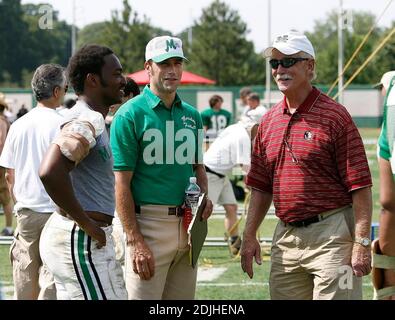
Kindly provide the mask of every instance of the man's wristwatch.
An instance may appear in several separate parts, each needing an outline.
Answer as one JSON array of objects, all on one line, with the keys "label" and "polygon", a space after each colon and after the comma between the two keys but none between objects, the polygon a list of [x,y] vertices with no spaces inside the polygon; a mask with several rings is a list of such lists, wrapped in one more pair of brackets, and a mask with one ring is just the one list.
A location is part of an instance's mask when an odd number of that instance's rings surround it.
[{"label": "man's wristwatch", "polygon": [[356,237],[355,240],[356,243],[358,243],[364,247],[366,247],[370,246],[371,242],[372,241],[368,238],[364,237],[362,238]]}]

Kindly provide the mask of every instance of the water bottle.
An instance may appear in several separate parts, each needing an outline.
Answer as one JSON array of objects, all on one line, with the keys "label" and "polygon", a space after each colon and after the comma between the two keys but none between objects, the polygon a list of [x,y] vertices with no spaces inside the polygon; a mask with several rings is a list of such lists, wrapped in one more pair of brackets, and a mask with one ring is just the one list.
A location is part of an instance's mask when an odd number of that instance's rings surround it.
[{"label": "water bottle", "polygon": [[185,204],[183,220],[183,225],[186,231],[188,232],[190,224],[197,209],[200,192],[200,188],[196,183],[196,177],[190,177],[189,182],[189,184],[185,190],[185,200],[184,202]]},{"label": "water bottle", "polygon": [[199,186],[197,185],[197,181],[196,177],[190,177],[189,180],[189,184],[185,190],[185,202],[186,206],[191,208],[193,209],[197,208],[199,197],[201,191]]}]

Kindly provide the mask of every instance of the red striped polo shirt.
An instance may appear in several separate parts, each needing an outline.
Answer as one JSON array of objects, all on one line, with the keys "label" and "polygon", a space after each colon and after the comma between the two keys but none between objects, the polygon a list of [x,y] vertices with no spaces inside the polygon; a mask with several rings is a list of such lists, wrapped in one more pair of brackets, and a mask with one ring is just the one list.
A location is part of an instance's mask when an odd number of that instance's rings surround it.
[{"label": "red striped polo shirt", "polygon": [[251,166],[246,182],[250,187],[273,194],[273,200],[277,216],[285,222],[300,221],[326,211],[338,208],[352,203],[351,191],[361,188],[372,186],[372,182],[364,147],[361,137],[346,108],[313,87],[312,91],[303,103],[293,114],[289,113],[285,98],[264,115],[260,124],[252,153]]}]

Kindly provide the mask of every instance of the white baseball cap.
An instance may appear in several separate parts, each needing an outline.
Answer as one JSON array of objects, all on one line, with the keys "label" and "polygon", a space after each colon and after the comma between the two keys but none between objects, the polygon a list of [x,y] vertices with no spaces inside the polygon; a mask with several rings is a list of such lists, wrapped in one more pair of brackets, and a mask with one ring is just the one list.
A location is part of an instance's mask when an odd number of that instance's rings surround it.
[{"label": "white baseball cap", "polygon": [[286,55],[291,55],[302,51],[309,54],[315,59],[315,52],[313,47],[311,43],[307,37],[303,34],[295,30],[291,30],[285,34],[279,35],[273,40],[272,46],[265,49],[264,54],[265,57],[271,57],[273,49],[277,49],[282,53]]},{"label": "white baseball cap", "polygon": [[154,38],[149,41],[146,47],[145,56],[145,61],[153,60],[154,62],[158,63],[170,58],[177,57],[181,58],[186,60],[183,53],[182,44],[182,40],[178,38],[170,36],[160,36]]},{"label": "white baseball cap", "polygon": [[[383,86],[385,90],[388,90],[389,86],[390,88],[391,81],[395,76],[395,71],[389,71],[385,73],[384,73],[379,83],[375,84],[374,87],[377,87],[381,85]],[[395,79],[394,80],[395,82]]]}]

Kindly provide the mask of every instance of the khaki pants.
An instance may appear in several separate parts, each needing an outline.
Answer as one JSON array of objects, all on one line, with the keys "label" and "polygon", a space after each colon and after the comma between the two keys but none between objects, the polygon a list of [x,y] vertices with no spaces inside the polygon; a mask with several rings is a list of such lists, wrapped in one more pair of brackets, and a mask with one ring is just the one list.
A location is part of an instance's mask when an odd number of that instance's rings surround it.
[{"label": "khaki pants", "polygon": [[213,203],[222,205],[233,204],[237,204],[237,201],[235,197],[231,182],[228,177],[221,178],[214,174],[207,171],[208,187],[208,196]]},{"label": "khaki pants", "polygon": [[141,280],[138,275],[134,273],[132,263],[133,251],[133,247],[127,247],[125,259],[126,286],[129,299],[136,300],[190,300],[194,299],[195,293],[197,273],[197,267],[193,269],[189,262],[189,246],[187,240],[187,234],[182,225],[182,218],[172,215],[168,215],[167,207],[153,206],[143,206],[141,209],[141,214],[137,214],[138,225],[146,243],[147,243],[153,253],[155,264],[155,275],[149,280]]},{"label": "khaki pants", "polygon": [[15,231],[15,237],[10,249],[10,258],[13,269],[14,293],[14,299],[21,300],[33,300],[37,299],[44,300],[56,300],[56,293],[54,281],[52,276],[45,265],[43,265],[39,252],[39,242],[41,234],[45,224],[50,217],[50,213],[39,213],[29,209],[18,209],[16,213],[17,221],[17,227]]},{"label": "khaki pants", "polygon": [[5,177],[6,170],[2,167],[0,167],[0,202],[3,206],[7,205],[11,201],[11,197],[9,191]]},{"label": "khaki pants", "polygon": [[334,299],[349,300],[362,299],[362,279],[351,274],[351,258],[354,235],[354,222],[353,211],[351,206],[329,216],[323,220],[305,227],[294,228],[279,221],[274,234],[271,257],[270,284],[270,291],[271,299],[289,300],[294,299]]}]

